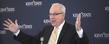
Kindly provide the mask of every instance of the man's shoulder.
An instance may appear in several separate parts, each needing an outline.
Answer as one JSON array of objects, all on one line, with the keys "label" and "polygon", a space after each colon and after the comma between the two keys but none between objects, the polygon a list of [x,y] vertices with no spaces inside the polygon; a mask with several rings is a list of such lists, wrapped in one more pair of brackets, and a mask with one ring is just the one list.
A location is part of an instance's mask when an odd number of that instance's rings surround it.
[{"label": "man's shoulder", "polygon": [[63,29],[67,30],[69,32],[76,32],[76,30],[75,25],[72,24],[68,22],[65,22],[64,27],[63,25]]},{"label": "man's shoulder", "polygon": [[65,22],[64,26],[67,27],[71,28],[75,28],[75,25],[72,24],[68,22]]},{"label": "man's shoulder", "polygon": [[49,24],[48,24],[44,26],[43,29],[44,33],[46,31],[49,31],[53,29],[53,26]]}]

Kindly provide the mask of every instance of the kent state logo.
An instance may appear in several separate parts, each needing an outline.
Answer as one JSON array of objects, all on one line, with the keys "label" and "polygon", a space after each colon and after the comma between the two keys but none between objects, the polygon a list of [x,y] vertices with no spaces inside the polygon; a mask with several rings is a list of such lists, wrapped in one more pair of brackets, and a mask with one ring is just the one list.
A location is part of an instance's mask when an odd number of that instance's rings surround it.
[{"label": "kent state logo", "polygon": [[40,6],[42,5],[42,1],[37,1],[33,0],[32,2],[26,2],[25,5],[28,6],[34,6],[32,7],[37,6],[35,7]]},{"label": "kent state logo", "polygon": [[105,11],[109,11],[109,6],[104,7],[105,9]]},{"label": "kent state logo", "polygon": [[81,15],[82,18],[87,18],[92,17],[92,13],[88,12],[87,13],[85,12],[82,12],[78,13],[73,13],[72,16],[74,17],[78,17],[76,16]]},{"label": "kent state logo", "polygon": [[0,8],[0,12],[15,12],[15,8],[12,8],[7,7],[3,8]]}]

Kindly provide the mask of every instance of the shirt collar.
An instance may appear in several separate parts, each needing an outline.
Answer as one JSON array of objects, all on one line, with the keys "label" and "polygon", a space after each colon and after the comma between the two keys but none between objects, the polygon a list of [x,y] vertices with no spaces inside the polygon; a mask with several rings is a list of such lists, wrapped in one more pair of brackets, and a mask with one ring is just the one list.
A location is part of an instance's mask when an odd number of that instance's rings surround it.
[{"label": "shirt collar", "polygon": [[[65,19],[58,27],[58,31],[61,31],[65,23]],[[54,28],[56,28],[55,26]]]},{"label": "shirt collar", "polygon": [[62,29],[65,22],[65,20],[57,27],[60,29]]}]

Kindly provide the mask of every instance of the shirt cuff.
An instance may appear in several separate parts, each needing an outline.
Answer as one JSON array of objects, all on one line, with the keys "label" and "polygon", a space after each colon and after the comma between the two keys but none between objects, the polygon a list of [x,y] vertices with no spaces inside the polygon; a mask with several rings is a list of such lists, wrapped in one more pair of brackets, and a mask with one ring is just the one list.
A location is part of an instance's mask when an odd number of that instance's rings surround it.
[{"label": "shirt cuff", "polygon": [[83,36],[83,29],[81,28],[78,32],[77,30],[77,34],[79,35],[79,38],[82,38]]},{"label": "shirt cuff", "polygon": [[17,37],[20,32],[20,30],[19,30],[15,33],[14,32],[15,37],[16,35]]}]

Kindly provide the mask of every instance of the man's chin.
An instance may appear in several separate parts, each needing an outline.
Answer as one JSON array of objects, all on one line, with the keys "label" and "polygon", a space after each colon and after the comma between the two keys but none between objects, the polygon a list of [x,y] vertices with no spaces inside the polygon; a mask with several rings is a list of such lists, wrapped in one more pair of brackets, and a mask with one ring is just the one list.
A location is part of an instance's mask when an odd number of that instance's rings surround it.
[{"label": "man's chin", "polygon": [[56,24],[51,24],[52,26],[56,26]]}]

